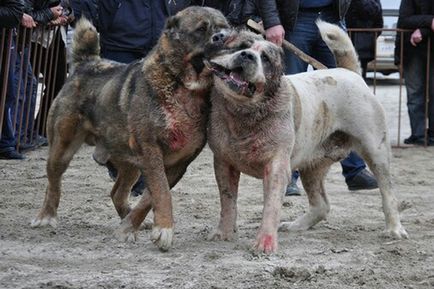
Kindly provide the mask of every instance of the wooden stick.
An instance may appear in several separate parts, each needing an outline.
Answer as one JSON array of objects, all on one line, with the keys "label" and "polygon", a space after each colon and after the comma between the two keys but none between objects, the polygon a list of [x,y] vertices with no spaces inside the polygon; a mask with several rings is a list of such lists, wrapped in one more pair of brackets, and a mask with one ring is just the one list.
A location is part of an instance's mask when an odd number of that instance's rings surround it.
[{"label": "wooden stick", "polygon": [[[283,40],[282,46],[293,53],[298,57],[316,69],[327,69],[327,67],[323,64],[314,58],[308,55],[291,43],[286,40]],[[256,22],[250,19],[249,19],[247,23],[247,26],[254,31],[261,34],[265,37],[265,32],[262,26]]]}]

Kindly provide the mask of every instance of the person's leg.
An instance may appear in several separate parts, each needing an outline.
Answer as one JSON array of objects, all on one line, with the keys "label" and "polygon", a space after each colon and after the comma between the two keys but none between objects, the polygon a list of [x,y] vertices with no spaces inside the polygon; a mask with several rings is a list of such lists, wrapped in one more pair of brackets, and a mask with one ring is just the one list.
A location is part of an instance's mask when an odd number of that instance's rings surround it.
[{"label": "person's leg", "polygon": [[15,104],[17,95],[16,92],[16,85],[17,81],[15,73],[15,54],[14,56],[15,50],[11,51],[12,56],[10,63],[11,64],[8,71],[0,71],[0,81],[3,81],[4,72],[8,74],[7,83],[6,82],[7,87],[3,119],[2,130],[0,138],[0,159],[24,159],[24,156],[18,153],[15,148],[16,144],[15,132],[13,126],[13,118],[12,109]]},{"label": "person's leg", "polygon": [[411,130],[411,136],[403,142],[409,144],[417,144],[415,143],[423,144],[423,140],[425,133],[425,76],[426,58],[422,55],[418,55],[414,53],[410,53],[406,56],[403,68],[404,68],[404,75],[407,94],[407,104]]},{"label": "person's leg", "polygon": [[[312,43],[315,41],[318,31],[316,27],[315,22],[317,14],[313,13],[299,13],[297,19],[295,26],[293,31],[286,33],[285,39],[294,45],[307,54],[310,55],[312,54]],[[297,56],[293,53],[285,50],[285,74],[294,74],[304,72],[307,70],[308,64],[302,60]]]}]

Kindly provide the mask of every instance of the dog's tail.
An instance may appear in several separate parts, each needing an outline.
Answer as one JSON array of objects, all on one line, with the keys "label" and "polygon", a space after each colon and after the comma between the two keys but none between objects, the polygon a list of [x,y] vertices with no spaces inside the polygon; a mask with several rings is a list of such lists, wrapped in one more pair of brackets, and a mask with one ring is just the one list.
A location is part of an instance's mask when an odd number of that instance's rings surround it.
[{"label": "dog's tail", "polygon": [[72,57],[73,65],[75,66],[80,63],[86,61],[90,61],[95,60],[100,58],[100,48],[98,34],[95,28],[90,21],[83,17],[77,22],[74,34],[72,46]]},{"label": "dog's tail", "polygon": [[322,38],[334,55],[336,60],[337,66],[351,70],[361,75],[361,67],[359,61],[358,56],[354,47],[347,33],[342,29],[338,26],[321,20],[317,20],[316,23],[319,29]]}]

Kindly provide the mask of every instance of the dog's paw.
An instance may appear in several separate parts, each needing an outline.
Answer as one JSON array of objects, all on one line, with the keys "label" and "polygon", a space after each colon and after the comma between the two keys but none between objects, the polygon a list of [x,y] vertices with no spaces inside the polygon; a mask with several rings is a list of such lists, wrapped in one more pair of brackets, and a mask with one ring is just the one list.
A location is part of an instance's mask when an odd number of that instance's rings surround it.
[{"label": "dog's paw", "polygon": [[400,226],[396,226],[396,228],[390,228],[385,230],[385,234],[386,236],[391,237],[395,239],[408,239],[408,234],[402,225],[398,225]]},{"label": "dog's paw", "polygon": [[122,220],[120,226],[115,230],[114,234],[117,240],[124,242],[132,243],[136,242],[137,238],[137,231],[126,218],[125,220]]},{"label": "dog's paw", "polygon": [[225,232],[225,231],[218,228],[209,234],[207,239],[210,241],[230,241],[234,239],[234,235],[233,231]]},{"label": "dog's paw", "polygon": [[282,222],[279,226],[278,231],[281,232],[291,232],[304,231],[308,229],[309,227],[302,224],[299,223],[301,222]]},{"label": "dog's paw", "polygon": [[277,235],[273,234],[259,234],[254,245],[254,250],[258,253],[262,253],[269,254],[274,253],[277,251],[278,245],[277,239]]},{"label": "dog's paw", "polygon": [[43,227],[49,225],[54,228],[56,228],[58,224],[58,221],[56,217],[51,216],[47,216],[41,217],[39,216],[37,217],[31,221],[30,225],[32,228]]},{"label": "dog's paw", "polygon": [[162,228],[158,226],[154,226],[152,230],[151,237],[151,241],[155,244],[156,244],[158,248],[162,251],[168,251],[172,245],[173,239],[173,228]]}]

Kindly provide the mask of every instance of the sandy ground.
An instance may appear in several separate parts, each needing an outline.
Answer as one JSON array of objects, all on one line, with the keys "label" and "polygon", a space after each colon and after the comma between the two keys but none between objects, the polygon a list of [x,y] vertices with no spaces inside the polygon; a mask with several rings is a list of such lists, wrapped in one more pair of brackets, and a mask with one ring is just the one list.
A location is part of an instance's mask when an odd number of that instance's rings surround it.
[{"label": "sandy ground", "polygon": [[[219,200],[212,168],[212,154],[208,148],[195,160],[182,180],[173,190],[175,222],[175,244],[168,253],[160,253],[149,239],[150,231],[143,228],[136,243],[121,243],[112,235],[119,222],[109,196],[112,183],[103,167],[97,166],[91,158],[92,147],[83,147],[74,159],[64,177],[64,189],[58,213],[60,220],[58,228],[30,229],[29,222],[41,206],[46,184],[45,164],[48,149],[42,148],[27,154],[27,161],[0,161],[0,288],[249,288],[434,288],[434,148],[402,148],[393,150],[392,174],[395,191],[401,203],[402,221],[411,238],[407,240],[396,241],[383,236],[384,218],[381,208],[381,198],[378,190],[353,192],[347,190],[339,165],[334,166],[328,175],[326,187],[329,194],[332,208],[328,220],[320,223],[310,230],[300,233],[280,233],[279,238],[279,253],[269,256],[256,256],[250,251],[262,214],[262,186],[259,180],[243,176],[240,184],[238,238],[231,242],[207,242],[207,235],[217,223],[219,214]],[[392,138],[396,137],[397,109],[396,87],[383,86],[377,91],[388,112]],[[307,209],[307,196],[284,198],[282,220],[293,220]],[[402,137],[407,136],[408,126],[403,129]]]}]

